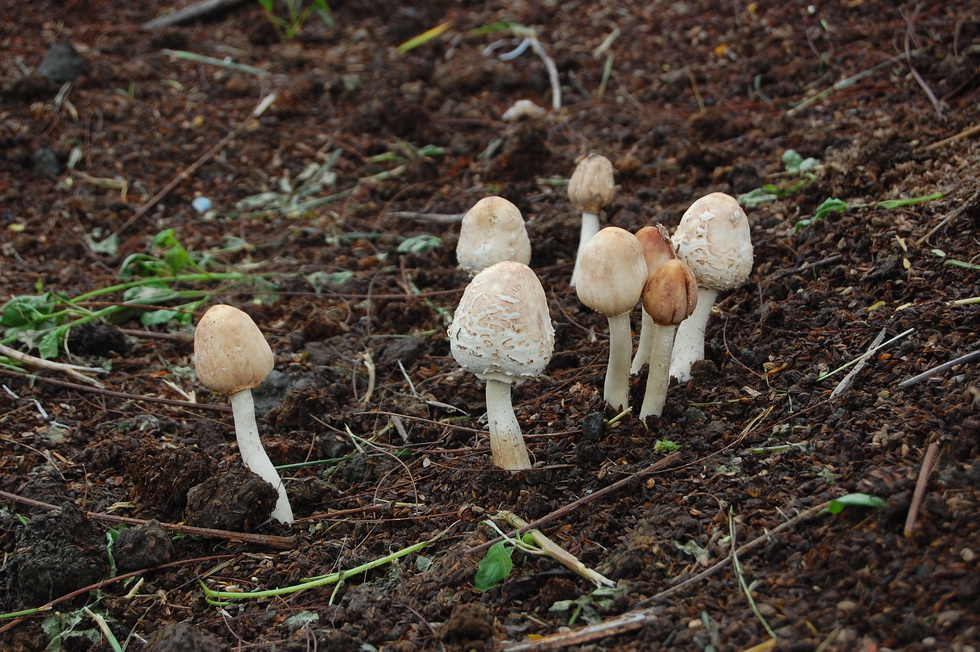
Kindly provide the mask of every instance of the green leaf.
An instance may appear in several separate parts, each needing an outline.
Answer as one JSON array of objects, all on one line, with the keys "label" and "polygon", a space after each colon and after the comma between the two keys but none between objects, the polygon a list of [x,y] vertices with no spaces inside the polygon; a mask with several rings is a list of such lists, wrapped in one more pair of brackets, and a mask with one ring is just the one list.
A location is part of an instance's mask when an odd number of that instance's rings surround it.
[{"label": "green leaf", "polygon": [[916,204],[923,203],[939,199],[943,197],[943,193],[936,193],[912,198],[893,200],[884,200],[876,202],[876,206],[888,209],[893,209]]},{"label": "green leaf", "polygon": [[492,545],[480,563],[474,581],[474,587],[481,592],[485,592],[509,576],[513,567],[512,556],[513,548],[506,546],[503,541]]},{"label": "green leaf", "polygon": [[678,444],[670,440],[664,439],[657,440],[654,445],[654,453],[659,454],[673,452],[679,448]]},{"label": "green leaf", "polygon": [[848,209],[848,205],[845,201],[834,198],[828,198],[817,208],[813,216],[809,218],[805,218],[797,222],[795,226],[795,231],[799,231],[815,222],[825,219],[831,212],[843,212]]},{"label": "green leaf", "polygon": [[7,326],[20,326],[30,324],[35,324],[45,321],[50,313],[54,312],[57,301],[52,293],[48,292],[41,295],[26,295],[14,297],[4,304],[0,316],[0,324]]},{"label": "green leaf", "polygon": [[858,506],[872,508],[876,508],[884,504],[884,499],[866,494],[862,493],[854,493],[836,498],[830,501],[827,510],[832,514],[839,514],[847,506]]},{"label": "green leaf", "polygon": [[67,329],[63,327],[54,329],[46,334],[40,341],[37,346],[41,359],[53,359],[57,357],[60,351]]},{"label": "green leaf", "polygon": [[420,235],[408,238],[401,242],[397,248],[397,253],[403,253],[423,254],[436,249],[440,247],[442,243],[441,239],[435,236],[427,234]]}]

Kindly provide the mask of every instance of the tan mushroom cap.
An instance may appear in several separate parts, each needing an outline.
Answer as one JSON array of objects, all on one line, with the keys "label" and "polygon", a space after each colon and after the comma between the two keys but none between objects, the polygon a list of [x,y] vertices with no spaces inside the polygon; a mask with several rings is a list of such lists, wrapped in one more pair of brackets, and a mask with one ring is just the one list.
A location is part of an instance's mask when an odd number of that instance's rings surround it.
[{"label": "tan mushroom cap", "polygon": [[658,223],[653,225],[645,226],[638,230],[635,235],[640,242],[647,267],[648,276],[654,272],[658,267],[668,260],[676,258],[669,233],[664,225]]},{"label": "tan mushroom cap", "polygon": [[596,153],[591,153],[580,162],[575,169],[568,185],[568,198],[579,210],[597,212],[610,203],[615,195],[614,170],[612,163],[605,157]]},{"label": "tan mushroom cap", "polygon": [[688,266],[678,259],[670,259],[659,266],[648,278],[642,293],[642,301],[644,309],[656,323],[662,326],[677,325],[692,314],[698,302],[698,291],[695,278]]},{"label": "tan mushroom cap", "polygon": [[542,373],[550,360],[554,347],[554,332],[543,287],[534,272],[524,264],[513,261],[503,261],[486,268],[475,276],[465,290],[448,331],[450,339],[452,355],[461,367],[485,380],[490,379],[517,383]]},{"label": "tan mushroom cap", "polygon": [[576,287],[577,294],[582,303],[608,317],[618,316],[631,311],[639,301],[647,275],[646,265],[641,244],[635,235],[619,227],[607,227],[600,230],[586,245],[580,254],[581,264]]},{"label": "tan mushroom cap", "polygon": [[256,387],[262,383],[274,367],[274,356],[270,346],[255,323],[245,312],[229,305],[219,304],[208,309],[197,325],[194,340],[195,365],[199,379],[204,386],[213,391],[226,395],[231,395]]},{"label": "tan mushroom cap", "polygon": [[489,196],[481,199],[465,214],[462,221],[459,239],[456,250],[458,263],[464,271],[474,274],[498,262],[509,260],[527,264],[531,261],[531,247],[523,217],[519,209],[507,199],[497,196]]},{"label": "tan mushroom cap", "polygon": [[753,250],[747,216],[735,198],[717,191],[697,199],[685,212],[672,239],[677,257],[687,263],[701,287],[714,290],[727,290],[736,287],[748,277],[753,267]]}]

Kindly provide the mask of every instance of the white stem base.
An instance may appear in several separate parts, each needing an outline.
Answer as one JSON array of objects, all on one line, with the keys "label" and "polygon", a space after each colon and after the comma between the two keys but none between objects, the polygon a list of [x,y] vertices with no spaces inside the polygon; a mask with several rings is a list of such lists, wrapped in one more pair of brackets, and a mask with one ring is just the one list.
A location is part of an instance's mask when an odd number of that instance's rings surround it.
[{"label": "white stem base", "polygon": [[276,488],[279,496],[271,517],[288,525],[294,521],[293,515],[283,483],[279,475],[261,444],[255,417],[254,405],[251,390],[244,390],[230,396],[239,450],[246,467]]},{"label": "white stem base", "polygon": [[714,290],[699,288],[697,304],[693,313],[679,325],[675,338],[670,367],[670,376],[681,382],[686,382],[691,379],[691,371],[693,363],[704,358],[705,344],[705,333],[708,320],[718,292]]},{"label": "white stem base", "polygon": [[661,417],[665,403],[670,379],[669,370],[677,326],[667,326],[653,324],[652,343],[650,352],[647,383],[643,401],[639,415],[639,419],[644,419],[650,415]]},{"label": "white stem base", "polygon": [[636,352],[630,370],[630,374],[634,375],[640,372],[644,364],[648,363],[650,358],[655,328],[658,326],[644,309],[642,313],[641,331]]},{"label": "white stem base", "polygon": [[590,239],[599,231],[600,226],[598,213],[590,211],[583,211],[580,232],[580,239],[576,255],[574,268],[570,283],[571,287],[575,288],[580,266],[581,252]]},{"label": "white stem base", "polygon": [[609,343],[610,347],[608,364],[604,387],[604,398],[609,405],[619,411],[625,411],[628,407],[630,357],[632,352],[632,338],[629,312],[622,315],[608,318],[610,333]]},{"label": "white stem base", "polygon": [[512,406],[511,397],[511,384],[500,380],[488,379],[486,385],[487,416],[489,425],[491,450],[494,464],[503,469],[511,471],[525,470],[531,468],[531,463],[521,430]]}]

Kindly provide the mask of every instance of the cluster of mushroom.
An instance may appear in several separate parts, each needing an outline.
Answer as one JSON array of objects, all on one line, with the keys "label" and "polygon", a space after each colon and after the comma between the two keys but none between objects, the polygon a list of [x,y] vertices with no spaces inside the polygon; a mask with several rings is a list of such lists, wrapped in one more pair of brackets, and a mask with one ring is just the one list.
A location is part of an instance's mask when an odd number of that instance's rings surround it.
[{"label": "cluster of mushroom", "polygon": [[[705,330],[717,292],[735,287],[746,279],[752,268],[753,256],[747,217],[735,199],[725,193],[712,193],[695,201],[685,213],[673,237],[660,225],[644,227],[634,235],[617,227],[607,227],[598,231],[578,253],[576,294],[585,305],[607,316],[610,330],[610,351],[604,387],[604,399],[615,410],[628,410],[629,377],[648,365],[648,379],[639,418],[662,415],[670,378],[685,382],[690,379],[693,363],[703,358]],[[638,348],[631,365],[632,342],[629,315],[639,301],[643,307],[643,320]]]},{"label": "cluster of mushroom", "polygon": [[[748,276],[753,263],[747,218],[735,199],[720,192],[696,200],[685,213],[672,239],[662,225],[641,228],[636,235],[617,227],[598,228],[598,211],[613,198],[612,165],[602,156],[592,155],[578,167],[569,188],[570,199],[583,210],[582,242],[577,253],[573,284],[582,303],[608,317],[610,351],[604,386],[604,400],[618,411],[628,409],[629,376],[648,366],[648,378],[640,418],[662,414],[670,377],[688,381],[693,362],[703,357],[705,327],[717,292],[735,287]],[[530,468],[531,462],[511,400],[511,387],[542,373],[552,357],[555,338],[544,289],[530,266],[531,246],[520,209],[503,197],[489,196],[478,201],[463,218],[456,254],[460,267],[474,277],[464,291],[448,331],[452,354],[461,367],[485,381],[490,443],[494,464],[512,472]],[[273,369],[274,354],[256,325],[246,313],[225,304],[209,308],[198,324],[194,341],[195,363],[199,379],[207,388],[230,397],[240,453],[246,466],[278,489],[279,498],[271,517],[288,524],[294,520],[284,485],[259,440],[251,393]],[[644,310],[639,346],[631,364],[632,342],[630,314],[638,302]]]}]

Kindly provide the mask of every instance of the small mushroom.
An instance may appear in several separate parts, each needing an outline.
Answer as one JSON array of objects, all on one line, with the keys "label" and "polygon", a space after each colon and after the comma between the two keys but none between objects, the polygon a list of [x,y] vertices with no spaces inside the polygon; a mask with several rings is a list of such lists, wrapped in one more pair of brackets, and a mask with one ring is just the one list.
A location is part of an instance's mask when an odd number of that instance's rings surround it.
[{"label": "small mushroom", "polygon": [[[647,268],[647,278],[649,279],[662,263],[675,258],[674,252],[667,229],[660,223],[650,226],[645,226],[638,230],[636,236],[641,243]],[[642,314],[641,330],[637,348],[630,370],[630,375],[639,373],[644,365],[649,361],[655,325],[649,314],[644,310]]]},{"label": "small mushroom", "polygon": [[678,325],[688,318],[695,309],[698,301],[697,285],[693,274],[686,264],[677,259],[669,259],[660,265],[648,278],[643,290],[642,299],[644,313],[650,317],[652,324],[647,384],[639,416],[642,420],[651,415],[661,416],[665,402],[670,377],[669,369],[675,335]]},{"label": "small mushroom", "polygon": [[670,375],[683,383],[690,379],[693,363],[704,358],[706,328],[712,307],[719,292],[735,288],[747,279],[753,265],[753,250],[747,216],[735,199],[727,194],[716,192],[699,198],[685,212],[672,239],[676,255],[688,265],[697,280],[698,290],[697,307],[692,315],[681,324],[676,334],[670,370]]},{"label": "small mushroom", "polygon": [[519,209],[507,199],[497,196],[489,196],[481,199],[463,216],[456,252],[460,267],[471,275],[475,275],[483,269],[501,261],[510,260],[522,263],[526,265],[530,262],[531,248],[523,217]]},{"label": "small mushroom", "polygon": [[531,468],[530,458],[511,401],[511,386],[541,374],[550,360],[554,346],[554,332],[543,287],[534,272],[525,264],[514,261],[503,261],[486,268],[475,276],[465,290],[448,331],[453,356],[460,366],[486,382],[486,400],[490,442],[494,464],[501,468],[513,471]]},{"label": "small mushroom", "polygon": [[194,338],[195,366],[200,382],[210,390],[228,396],[231,403],[239,450],[246,467],[276,488],[279,496],[271,517],[288,524],[293,522],[293,515],[283,483],[262,445],[258,432],[251,390],[261,384],[273,369],[274,356],[268,343],[252,319],[244,312],[231,306],[219,304],[209,308],[198,323]]},{"label": "small mushroom", "polygon": [[568,198],[582,213],[580,239],[570,286],[575,287],[578,279],[581,254],[584,247],[599,230],[599,211],[611,202],[615,194],[614,169],[611,162],[605,157],[596,153],[591,153],[580,162],[575,169],[568,185]]},{"label": "small mushroom", "polygon": [[629,314],[639,301],[646,278],[646,265],[641,244],[634,234],[618,227],[607,227],[600,230],[587,244],[580,254],[581,263],[576,291],[583,304],[607,317],[610,331],[609,343],[610,351],[604,386],[604,397],[607,403],[615,409],[624,410],[628,408],[630,358],[632,353],[632,340]]}]

